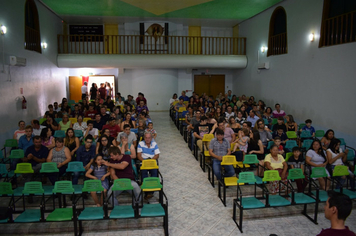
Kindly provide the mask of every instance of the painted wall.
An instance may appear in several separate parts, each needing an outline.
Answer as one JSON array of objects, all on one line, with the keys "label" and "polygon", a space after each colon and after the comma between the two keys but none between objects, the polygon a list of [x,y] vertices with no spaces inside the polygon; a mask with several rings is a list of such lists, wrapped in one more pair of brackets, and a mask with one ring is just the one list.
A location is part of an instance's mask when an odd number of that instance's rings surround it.
[{"label": "painted wall", "polygon": [[[0,41],[3,41],[4,45],[0,44],[0,71],[2,71],[3,62],[2,57],[3,52],[5,56],[5,63],[8,64],[8,56],[16,56],[28,59],[26,67],[5,66],[5,73],[0,73],[0,93],[2,108],[0,111],[0,120],[1,124],[0,133],[0,147],[2,147],[5,140],[12,137],[19,120],[24,120],[26,124],[30,124],[31,119],[37,118],[43,115],[47,108],[48,104],[59,101],[66,96],[66,78],[68,73],[68,69],[58,69],[56,65],[57,49],[57,34],[61,33],[62,25],[61,20],[50,12],[36,1],[40,21],[41,41],[48,43],[48,48],[42,50],[42,54],[30,51],[24,49],[24,16],[25,0],[20,0],[16,1],[3,1],[0,10],[0,24],[7,26],[7,35],[0,35]],[[26,97],[27,103],[27,109],[22,111],[21,106],[22,95]],[[20,92],[20,88],[23,88],[23,95]]]},{"label": "painted wall", "polygon": [[[248,65],[246,69],[237,71],[234,77],[234,93],[252,95],[259,99],[263,99],[270,107],[278,102],[286,113],[294,115],[297,121],[303,121],[308,118],[312,119],[315,126],[325,130],[329,128],[334,129],[338,137],[346,138],[346,143],[356,147],[356,127],[353,123],[356,112],[352,105],[356,98],[355,87],[355,78],[356,70],[355,61],[356,43],[351,43],[337,46],[318,48],[319,36],[323,5],[323,0],[310,1],[306,0],[295,1],[287,0],[279,5],[285,8],[287,16],[288,54],[266,57],[266,53],[259,52],[259,62],[270,62],[270,70],[257,71],[258,50],[263,46],[267,46],[269,23],[274,7],[239,25],[240,37],[247,37],[247,49]],[[317,37],[314,42],[308,41],[308,35],[313,32]]]}]

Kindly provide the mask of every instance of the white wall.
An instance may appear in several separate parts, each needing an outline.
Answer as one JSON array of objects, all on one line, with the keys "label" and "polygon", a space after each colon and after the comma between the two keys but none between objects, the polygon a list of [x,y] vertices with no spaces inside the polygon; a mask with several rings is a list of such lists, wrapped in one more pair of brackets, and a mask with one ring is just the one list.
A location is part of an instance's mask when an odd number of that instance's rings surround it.
[{"label": "white wall", "polygon": [[[356,43],[351,43],[333,47],[318,48],[320,27],[323,7],[323,0],[310,1],[306,0],[295,1],[287,0],[278,5],[285,7],[287,16],[288,54],[268,57],[260,53],[260,62],[270,62],[270,69],[257,72],[257,51],[263,46],[267,46],[269,23],[274,8],[268,10],[251,19],[244,22],[239,26],[241,37],[247,37],[247,47],[248,65],[246,69],[237,71],[234,77],[234,90],[241,94],[253,95],[259,99],[263,99],[270,107],[278,102],[287,114],[292,114],[299,121],[303,121],[308,118],[312,119],[315,126],[325,130],[331,128],[335,130],[338,137],[346,137],[346,143],[356,146],[356,127],[353,123],[356,113],[352,102],[356,100],[355,85],[355,78],[356,70],[355,61]],[[313,32],[317,37],[314,42],[308,41],[308,35]]]},{"label": "white wall", "polygon": [[[48,43],[48,48],[42,50],[42,54],[24,49],[24,18],[25,0],[19,0],[17,1],[2,1],[2,5],[0,9],[0,24],[7,26],[7,32],[6,36],[0,35],[0,41],[4,40],[4,48],[0,43],[0,71],[2,71],[2,53],[5,52],[5,60],[10,55],[26,58],[27,62],[26,67],[11,67],[9,72],[9,66],[5,66],[6,73],[0,73],[0,93],[2,108],[0,111],[0,120],[1,124],[0,133],[0,146],[2,147],[6,139],[11,138],[19,120],[25,120],[26,124],[30,124],[31,119],[37,118],[44,114],[49,103],[60,100],[66,96],[66,77],[68,73],[68,69],[58,69],[56,65],[57,49],[57,34],[60,34],[62,29],[61,20],[50,12],[36,1],[40,22],[41,41]],[[21,110],[21,102],[22,96],[25,96],[27,101],[27,110]],[[20,95],[20,88],[23,88],[24,94]],[[11,82],[7,81],[11,76]]]}]

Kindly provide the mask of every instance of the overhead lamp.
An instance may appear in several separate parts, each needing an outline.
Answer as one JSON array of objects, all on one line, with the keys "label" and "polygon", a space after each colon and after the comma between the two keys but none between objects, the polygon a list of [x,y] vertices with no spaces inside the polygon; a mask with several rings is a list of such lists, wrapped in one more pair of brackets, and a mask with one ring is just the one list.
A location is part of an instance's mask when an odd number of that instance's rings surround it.
[{"label": "overhead lamp", "polygon": [[314,33],[310,33],[312,34],[309,34],[309,39],[312,43],[314,41],[315,37]]},{"label": "overhead lamp", "polygon": [[261,49],[262,54],[263,53],[269,49],[265,46],[262,46]]},{"label": "overhead lamp", "polygon": [[45,49],[47,48],[47,43],[46,42],[42,42],[41,45],[42,48]]},{"label": "overhead lamp", "polygon": [[2,25],[1,25],[0,29],[1,35],[5,35],[7,31],[7,30],[6,26]]}]

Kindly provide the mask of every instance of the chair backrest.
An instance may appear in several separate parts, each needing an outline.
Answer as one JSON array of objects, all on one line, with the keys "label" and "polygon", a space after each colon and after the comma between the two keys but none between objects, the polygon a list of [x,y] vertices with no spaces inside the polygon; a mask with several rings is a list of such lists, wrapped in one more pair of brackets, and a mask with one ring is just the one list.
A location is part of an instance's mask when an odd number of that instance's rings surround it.
[{"label": "chair backrest", "polygon": [[115,179],[113,184],[112,189],[114,191],[118,191],[133,190],[133,187],[131,183],[131,179],[125,178],[121,178],[123,179]]},{"label": "chair backrest", "polygon": [[86,180],[85,182],[84,180],[84,185],[82,189],[82,192],[93,192],[104,191],[104,188],[102,187],[101,180]]},{"label": "chair backrest", "polygon": [[157,164],[157,161],[154,159],[145,159],[147,160],[143,160],[142,163],[141,168],[139,169],[143,170],[159,169],[157,168],[159,168]]},{"label": "chair backrest", "polygon": [[221,165],[232,165],[237,164],[236,157],[237,156],[231,155],[226,155],[222,157],[222,160]]},{"label": "chair backrest", "polygon": [[290,152],[286,153],[285,163],[286,162],[291,158],[289,157],[293,156],[293,153],[291,152]]},{"label": "chair backrest", "polygon": [[349,175],[348,168],[347,166],[342,165],[339,165],[335,166],[335,167],[333,171],[333,177],[342,176],[344,176]]},{"label": "chair backrest", "polygon": [[133,128],[131,129],[130,130],[130,131],[136,134],[138,133],[138,129],[137,128]]},{"label": "chair backrest", "polygon": [[148,177],[143,179],[143,184],[141,185],[141,189],[151,190],[156,189],[154,190],[161,189],[163,187],[161,183],[160,184],[160,180],[159,177]]},{"label": "chair backrest", "polygon": [[7,139],[5,142],[4,147],[10,147],[14,148],[18,147],[18,144],[16,139]]},{"label": "chair backrest", "polygon": [[266,181],[277,181],[281,180],[281,176],[280,178],[278,170],[268,170],[264,172],[264,176],[262,180],[265,182]]},{"label": "chair backrest", "polygon": [[303,129],[300,135],[301,138],[307,138],[311,137],[311,135],[310,131],[304,130]]},{"label": "chair backrest", "polygon": [[286,141],[285,149],[286,148],[291,149],[296,146],[298,146],[296,140],[290,140]]},{"label": "chair backrest", "polygon": [[24,150],[22,149],[16,149],[11,151],[11,156],[10,154],[9,158],[24,158]]},{"label": "chair backrest", "polygon": [[75,100],[68,100],[68,104],[70,105],[75,104]]},{"label": "chair backrest", "polygon": [[72,124],[76,123],[77,122],[77,118],[69,118],[69,122],[70,120]]},{"label": "chair backrest", "polygon": [[65,131],[61,130],[56,130],[53,136],[56,138],[58,137],[59,138],[65,138]]},{"label": "chair backrest", "polygon": [[313,167],[312,170],[312,175],[311,173],[310,177],[315,178],[319,178],[328,177],[327,172],[326,174],[326,169],[323,167]]},{"label": "chair backrest", "polygon": [[278,119],[277,118],[273,118],[272,121],[272,125],[277,124],[278,123]]},{"label": "chair backrest", "polygon": [[267,119],[263,118],[265,126],[266,125],[268,125],[269,124]]},{"label": "chair backrest", "polygon": [[71,181],[63,180],[65,181],[56,181],[52,192],[55,193],[70,194],[74,193],[74,189]]},{"label": "chair backrest", "polygon": [[85,170],[84,165],[83,167],[83,162],[78,161],[68,162],[68,168],[67,166],[66,172],[84,172]]},{"label": "chair backrest", "polygon": [[79,137],[83,137],[83,133],[82,130],[74,130],[75,136],[76,137],[81,138]]},{"label": "chair backrest", "polygon": [[320,138],[321,138],[325,135],[325,131],[323,130],[316,130],[315,133],[315,137]]},{"label": "chair backrest", "polygon": [[31,163],[18,163],[16,166],[16,168],[14,172],[14,173],[19,174],[27,174],[34,173],[34,169],[33,171]]},{"label": "chair backrest", "polygon": [[44,118],[40,118],[39,123],[41,124],[48,119]]},{"label": "chair backrest", "polygon": [[41,166],[40,173],[52,173],[59,172],[59,170],[57,166],[57,163],[53,162],[43,162]]},{"label": "chair backrest", "polygon": [[244,158],[243,164],[254,164],[259,163],[258,159],[256,154],[246,154]]},{"label": "chair backrest", "polygon": [[37,181],[34,181],[30,182],[26,182],[24,186],[24,190],[21,192],[24,194],[43,194],[44,192],[44,190],[42,186],[42,182]]},{"label": "chair backrest", "polygon": [[255,183],[256,181],[256,180],[255,176],[253,172],[240,172],[239,175],[237,182],[238,183]]},{"label": "chair backrest", "polygon": [[275,141],[269,141],[268,144],[267,148],[268,150],[273,146],[274,142]]},{"label": "chair backrest", "polygon": [[288,180],[301,179],[305,178],[304,174],[303,173],[302,169],[298,168],[293,168],[295,169],[290,169],[288,173],[288,177],[287,178]]},{"label": "chair backrest", "polygon": [[175,101],[171,104],[174,106],[180,101]]},{"label": "chair backrest", "polygon": [[290,139],[296,139],[297,137],[296,132],[294,131],[287,131],[286,134],[289,140]]},{"label": "chair backrest", "polygon": [[341,143],[340,144],[341,146],[346,145],[346,143],[344,139],[345,138],[337,138],[339,139]]},{"label": "chair backrest", "polygon": [[304,140],[302,146],[303,148],[308,149],[309,149],[313,141],[314,140]]},{"label": "chair backrest", "polygon": [[178,112],[181,112],[186,111],[186,107],[185,106],[183,107],[179,107]]},{"label": "chair backrest", "polygon": [[0,175],[3,175],[8,173],[8,171],[6,167],[6,164],[0,164]]},{"label": "chair backrest", "polygon": [[300,123],[298,126],[298,130],[302,129],[306,124],[304,123]]},{"label": "chair backrest", "polygon": [[350,161],[354,161],[355,157],[355,153],[354,150],[350,149],[349,150],[349,151],[347,155],[347,160]]},{"label": "chair backrest", "polygon": [[202,141],[205,142],[210,141],[214,138],[214,134],[204,134]]},{"label": "chair backrest", "polygon": [[92,119],[88,117],[84,117],[86,118],[83,118],[83,122],[88,122],[89,120],[93,120]]},{"label": "chair backrest", "polygon": [[55,121],[58,123],[62,121],[62,118],[55,118]]},{"label": "chair backrest", "polygon": [[6,195],[13,194],[12,185],[10,182],[0,182],[0,195]]},{"label": "chair backrest", "polygon": [[183,103],[186,105],[190,104],[189,103],[189,101],[184,101]]}]

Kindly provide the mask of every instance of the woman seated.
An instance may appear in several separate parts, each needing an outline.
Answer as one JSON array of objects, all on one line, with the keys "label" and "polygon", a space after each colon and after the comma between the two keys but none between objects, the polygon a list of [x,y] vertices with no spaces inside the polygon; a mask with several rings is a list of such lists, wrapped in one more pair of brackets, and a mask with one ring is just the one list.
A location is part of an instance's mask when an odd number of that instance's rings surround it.
[{"label": "woman seated", "polygon": [[132,167],[135,175],[137,178],[138,174],[135,160],[136,158],[136,152],[135,147],[132,143],[128,143],[128,137],[126,133],[122,132],[120,135],[120,142],[119,146],[121,153],[123,153],[126,155],[130,155],[132,164]]},{"label": "woman seated", "polygon": [[236,122],[235,118],[232,115],[228,120],[227,128],[228,127],[230,127],[234,132],[237,137],[238,135],[238,133],[241,128],[241,125],[240,124]]},{"label": "woman seated", "polygon": [[125,124],[129,124],[130,126],[130,128],[136,128],[135,123],[132,119],[131,113],[126,113],[125,116],[124,120],[121,124],[121,129],[122,131]]},{"label": "woman seated", "polygon": [[83,117],[82,115],[78,115],[77,120],[77,122],[73,125],[73,129],[76,130],[81,130],[83,133],[83,135],[86,130],[87,128],[87,123],[85,122],[83,122]]},{"label": "woman seated", "polygon": [[293,131],[297,132],[298,130],[298,126],[296,122],[295,123],[294,119],[292,115],[287,115],[286,118],[287,121],[286,124],[287,131]]},{"label": "woman seated", "polygon": [[96,155],[100,155],[105,160],[109,160],[110,158],[110,156],[108,152],[109,148],[113,145],[111,144],[113,143],[109,142],[109,136],[108,136],[104,134],[99,138],[97,143],[96,146]]},{"label": "woman seated", "polygon": [[[281,180],[285,185],[281,185],[281,190],[284,190],[288,182],[287,178],[288,172],[287,174],[288,166],[284,159],[282,155],[278,154],[279,149],[277,145],[273,145],[270,150],[271,153],[266,156],[264,161],[265,163],[265,167],[269,170],[278,170]],[[270,184],[269,189],[270,187],[270,192],[273,196],[279,192],[279,181],[271,181]]]},{"label": "woman seated", "polygon": [[268,126],[270,129],[272,125],[273,117],[272,108],[271,107],[267,107],[264,113],[263,114],[262,118],[267,120],[268,122]]},{"label": "woman seated", "polygon": [[47,175],[50,181],[53,184],[53,186],[58,179],[60,175],[61,176],[65,173],[67,168],[67,164],[71,161],[71,156],[70,152],[68,148],[64,146],[64,138],[55,138],[55,147],[50,151],[48,156],[47,158],[47,162],[53,162],[57,163],[57,167],[60,171],[57,173]]},{"label": "woman seated", "polygon": [[[331,176],[326,168],[326,167],[328,163],[328,159],[326,157],[319,140],[314,140],[310,148],[306,154],[306,163],[311,166],[312,170],[315,167],[324,167],[329,178]],[[321,189],[326,191],[329,190],[330,185],[330,181],[325,181],[325,179],[321,177],[322,178],[318,178],[319,183]]]},{"label": "woman seated", "polygon": [[64,145],[69,149],[71,156],[72,160],[74,160],[75,154],[77,150],[80,146],[80,142],[78,137],[76,137],[74,132],[73,128],[69,128],[66,133],[66,136],[64,140]]},{"label": "woman seated", "polygon": [[324,136],[321,140],[322,148],[325,150],[327,150],[329,146],[332,139],[334,139],[334,131],[332,129],[328,129],[330,130],[327,130]]},{"label": "woman seated", "polygon": [[62,119],[63,120],[59,122],[59,130],[66,131],[67,131],[68,128],[72,128],[72,125],[70,119],[69,121],[69,116],[68,114],[64,114]]},{"label": "woman seated", "polygon": [[[338,139],[332,139],[330,143],[329,147],[327,150],[327,157],[328,161],[331,166],[331,167],[333,171],[335,167],[339,165],[345,165],[343,164],[347,162],[347,155],[349,150],[347,148],[344,153],[340,147],[341,141]],[[338,182],[336,186],[336,189],[340,189],[345,182],[346,178],[346,176],[341,176],[343,177],[337,177]],[[350,184],[352,189],[354,189],[355,185],[355,183],[351,177],[350,180]],[[350,170],[349,171],[348,169],[349,175],[349,177],[354,175],[353,174]]]},{"label": "woman seated", "polygon": [[46,146],[49,150],[51,149],[55,146],[54,137],[52,135],[52,130],[49,128],[43,128],[40,135],[42,139],[42,145]]}]

